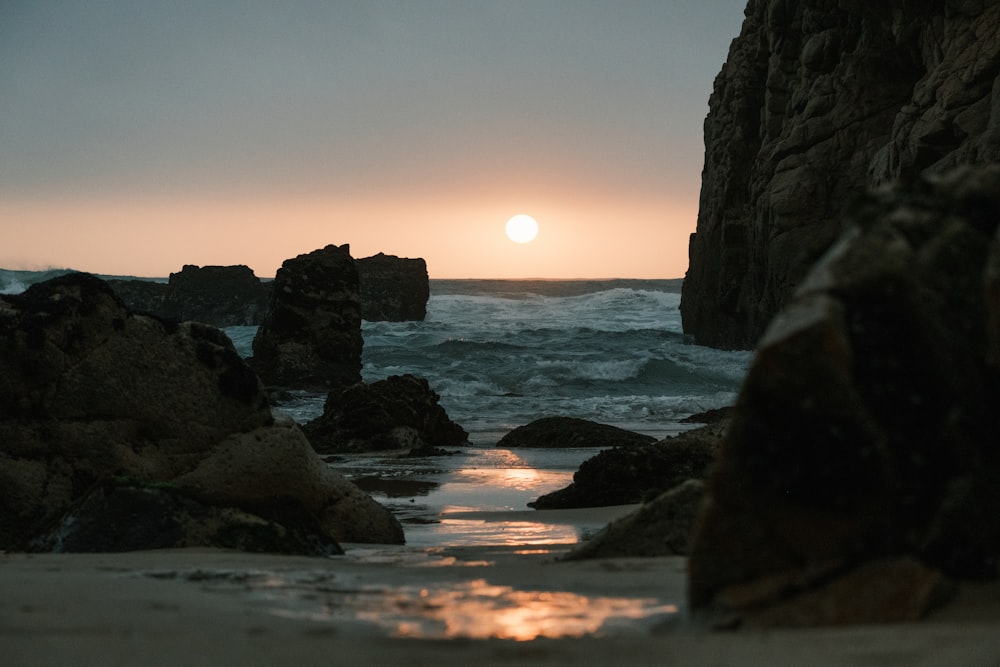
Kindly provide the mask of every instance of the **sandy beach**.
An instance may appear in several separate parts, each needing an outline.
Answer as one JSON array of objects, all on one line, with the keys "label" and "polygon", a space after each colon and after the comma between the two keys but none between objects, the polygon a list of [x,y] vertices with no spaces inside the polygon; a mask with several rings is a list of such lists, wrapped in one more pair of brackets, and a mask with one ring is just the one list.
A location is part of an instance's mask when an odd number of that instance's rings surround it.
[{"label": "sandy beach", "polygon": [[[572,545],[531,545],[442,548],[346,545],[347,555],[326,559],[251,554],[211,550],[178,550],[99,554],[0,554],[0,652],[6,665],[204,665],[237,664],[463,665],[476,664],[560,665],[565,664],[642,665],[997,665],[1000,660],[1000,586],[963,586],[957,600],[925,622],[903,625],[764,632],[710,633],[689,618],[684,607],[685,559],[681,557],[566,562],[558,560]],[[557,516],[560,521],[572,521],[571,513]]]}]

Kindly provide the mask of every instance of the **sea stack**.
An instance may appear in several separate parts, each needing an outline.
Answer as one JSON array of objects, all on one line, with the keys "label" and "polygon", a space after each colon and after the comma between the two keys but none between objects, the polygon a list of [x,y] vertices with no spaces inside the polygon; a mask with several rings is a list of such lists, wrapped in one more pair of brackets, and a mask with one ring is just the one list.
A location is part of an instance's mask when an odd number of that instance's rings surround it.
[{"label": "sea stack", "polygon": [[277,272],[267,313],[253,341],[253,365],[265,383],[272,386],[329,389],[351,385],[361,381],[362,354],[361,309],[358,274],[349,245],[332,245],[285,261]]},{"label": "sea stack", "polygon": [[356,260],[362,305],[362,318],[367,321],[421,321],[425,319],[427,302],[429,298],[429,279],[425,260],[421,258],[405,258],[379,253],[373,256]]}]

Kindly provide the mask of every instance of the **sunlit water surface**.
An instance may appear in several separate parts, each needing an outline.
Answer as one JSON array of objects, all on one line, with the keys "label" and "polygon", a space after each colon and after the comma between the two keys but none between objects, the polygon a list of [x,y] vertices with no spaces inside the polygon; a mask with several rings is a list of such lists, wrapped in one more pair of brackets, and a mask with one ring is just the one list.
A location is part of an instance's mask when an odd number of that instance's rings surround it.
[{"label": "sunlit water surface", "polygon": [[599,517],[589,520],[585,512],[576,512],[560,521],[559,513],[536,513],[526,505],[544,494],[567,486],[581,463],[601,451],[593,448],[522,450],[482,447],[467,447],[450,456],[413,459],[402,459],[385,455],[362,455],[335,457],[331,465],[394,512],[404,526],[407,544],[411,546],[464,546],[568,544],[584,540],[605,525]]}]

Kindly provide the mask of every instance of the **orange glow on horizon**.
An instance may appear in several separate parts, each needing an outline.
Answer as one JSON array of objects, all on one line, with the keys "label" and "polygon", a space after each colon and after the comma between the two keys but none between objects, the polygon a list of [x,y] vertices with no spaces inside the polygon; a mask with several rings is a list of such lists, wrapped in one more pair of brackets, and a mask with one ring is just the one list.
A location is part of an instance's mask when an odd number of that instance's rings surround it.
[{"label": "orange glow on horizon", "polygon": [[[687,238],[694,228],[697,212],[696,202],[673,203],[667,199],[625,203],[597,195],[574,199],[573,204],[553,203],[538,196],[449,200],[415,198],[349,201],[314,198],[197,200],[150,199],[30,201],[0,201],[0,219],[5,237],[16,239],[0,248],[0,268],[38,270],[49,268],[71,268],[100,274],[165,277],[186,264],[207,265],[247,264],[262,278],[271,278],[284,260],[332,244],[350,244],[353,257],[360,258],[380,253],[426,259],[431,279],[456,278],[680,278],[687,269]],[[505,222],[518,211],[530,211],[542,231],[530,244],[512,244],[505,234]]]}]

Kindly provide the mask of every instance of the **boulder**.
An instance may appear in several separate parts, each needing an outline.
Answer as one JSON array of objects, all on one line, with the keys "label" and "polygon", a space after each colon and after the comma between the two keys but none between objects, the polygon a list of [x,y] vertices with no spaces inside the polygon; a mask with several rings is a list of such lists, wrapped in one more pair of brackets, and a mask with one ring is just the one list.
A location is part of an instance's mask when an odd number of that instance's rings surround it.
[{"label": "boulder", "polygon": [[343,553],[343,549],[334,541],[322,538],[323,532],[314,524],[299,526],[295,524],[309,523],[309,514],[299,512],[295,523],[278,523],[236,508],[203,504],[168,485],[162,484],[151,485],[137,484],[125,478],[116,478],[95,488],[70,510],[52,531],[33,540],[32,550],[59,552],[114,552],[171,548],[208,547],[254,552],[325,556]]},{"label": "boulder", "polygon": [[544,495],[528,505],[537,509],[560,509],[631,504],[646,501],[690,479],[700,479],[705,477],[714,457],[725,428],[725,420],[670,437],[658,442],[630,447],[618,447],[603,451],[582,463],[569,486]]},{"label": "boulder", "polygon": [[545,417],[514,429],[501,438],[496,446],[506,448],[540,448],[637,447],[655,442],[655,438],[616,427],[579,418],[563,417]]},{"label": "boulder", "polygon": [[[810,596],[827,587],[853,589],[856,573],[882,561],[914,560],[930,570],[955,578],[995,577],[1000,556],[1000,420],[996,407],[1000,401],[997,268],[1000,255],[1000,166],[960,169],[946,176],[881,190],[856,203],[843,236],[813,269],[759,343],[710,478],[706,501],[693,539],[689,567],[689,593],[692,609],[755,617],[764,605]],[[775,581],[794,582],[769,599],[749,597],[746,606],[733,605],[734,593]],[[842,622],[871,622],[874,616],[837,615]],[[867,595],[895,595],[892,590],[875,587]],[[939,579],[937,574],[918,574],[916,580]],[[873,620],[896,620],[889,613]]]},{"label": "boulder", "polygon": [[424,453],[440,447],[466,445],[468,441],[468,434],[462,427],[449,419],[443,407],[439,403],[440,396],[432,390],[425,379],[406,374],[371,383],[361,383],[330,391],[322,415],[301,427],[317,452],[324,453],[409,449]]},{"label": "boulder", "polygon": [[750,0],[744,24],[715,83],[704,128],[705,153],[697,228],[689,243],[690,264],[683,285],[681,308],[684,330],[700,344],[728,348],[751,349],[819,257],[842,233],[845,209],[856,193],[913,175],[941,173],[962,164],[1000,161],[1000,4],[988,2],[930,2],[839,0]]},{"label": "boulder", "polygon": [[253,342],[253,366],[266,384],[286,387],[333,389],[361,382],[361,358],[362,352],[361,311],[357,269],[349,251],[349,245],[331,246],[284,261],[275,278],[270,304]]},{"label": "boulder", "polygon": [[[196,500],[282,520],[288,525],[304,525],[303,516],[323,529],[317,537],[324,544],[349,535],[353,541],[381,541],[395,520],[373,501],[364,508],[351,484],[327,473],[296,426],[275,424],[261,381],[238,355],[227,337],[215,328],[190,322],[180,324],[130,312],[104,281],[86,274],[71,274],[34,285],[22,294],[0,296],[0,548],[22,548],[35,537],[45,534],[73,507],[111,479],[124,476],[141,484],[177,484],[182,478],[189,497],[198,492]],[[229,469],[254,473],[258,492],[223,498],[214,486],[223,482],[197,473],[220,458]],[[289,514],[289,498],[301,508],[299,514]],[[382,515],[381,525],[372,520],[372,514]]]},{"label": "boulder", "polygon": [[638,557],[655,557],[687,554],[692,530],[704,496],[704,482],[699,479],[690,479],[655,498],[633,513],[612,522],[598,533],[574,549],[565,558],[569,560],[578,560],[594,558]]},{"label": "boulder", "polygon": [[355,261],[358,272],[362,309],[362,319],[369,321],[421,321],[425,319],[427,302],[429,298],[429,279],[425,260],[418,258],[404,258],[381,253]]}]

